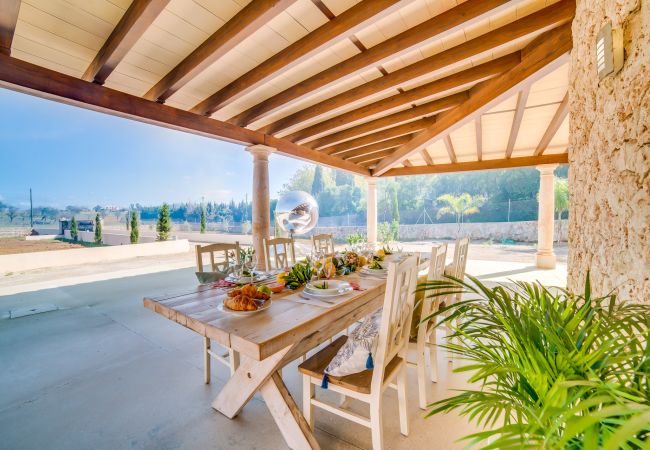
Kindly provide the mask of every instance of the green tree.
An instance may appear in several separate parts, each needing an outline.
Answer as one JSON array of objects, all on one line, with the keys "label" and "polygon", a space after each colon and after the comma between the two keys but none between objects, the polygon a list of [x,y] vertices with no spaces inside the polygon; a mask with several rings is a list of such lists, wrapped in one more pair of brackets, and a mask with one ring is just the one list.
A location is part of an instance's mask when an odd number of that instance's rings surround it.
[{"label": "green tree", "polygon": [[77,222],[75,216],[72,216],[71,222],[70,225],[70,230],[71,238],[75,241],[79,240],[78,239],[78,227]]},{"label": "green tree", "polygon": [[200,220],[200,233],[205,233],[206,229],[206,212],[204,207],[202,206],[201,205]]},{"label": "green tree", "polygon": [[131,218],[129,213],[128,210],[125,216],[126,230],[128,231],[130,228],[130,220]]},{"label": "green tree", "polygon": [[99,212],[97,212],[95,220],[94,241],[97,244],[102,244],[102,227],[101,218]]},{"label": "green tree", "polygon": [[464,193],[458,196],[447,194],[441,195],[436,199],[440,202],[448,204],[437,211],[437,217],[439,218],[444,215],[454,215],[456,218],[456,222],[458,225],[458,232],[459,234],[465,216],[478,213],[480,210],[479,208],[487,201],[486,197],[479,195],[473,196],[468,193]]},{"label": "green tree", "polygon": [[158,235],[157,237],[159,241],[165,241],[169,238],[169,234],[171,230],[170,209],[169,205],[167,203],[163,203],[162,207],[159,210],[158,218],[156,226],[156,230]]},{"label": "green tree", "polygon": [[131,212],[130,225],[131,230],[130,235],[130,241],[133,245],[134,244],[138,243],[139,239],[139,228],[137,212],[135,210]]},{"label": "green tree", "polygon": [[564,178],[556,178],[554,180],[554,208],[557,215],[557,241],[560,242],[562,230],[562,225],[561,221],[563,213],[569,209],[569,191],[568,180]]},{"label": "green tree", "polygon": [[13,223],[14,220],[18,214],[18,208],[11,206],[7,208],[7,215],[10,221],[10,223]]},{"label": "green tree", "polygon": [[324,191],[325,187],[323,176],[323,171],[322,167],[318,165],[315,169],[313,182],[312,183],[311,191],[312,195],[316,198]]}]

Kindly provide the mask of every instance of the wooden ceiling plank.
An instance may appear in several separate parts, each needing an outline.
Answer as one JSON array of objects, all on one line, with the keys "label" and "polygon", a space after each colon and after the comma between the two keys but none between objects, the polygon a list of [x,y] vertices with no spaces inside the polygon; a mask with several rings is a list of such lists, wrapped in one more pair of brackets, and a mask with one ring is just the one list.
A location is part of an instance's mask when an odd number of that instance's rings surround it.
[{"label": "wooden ceiling plank", "polygon": [[510,158],[512,154],[518,135],[530,90],[530,86],[527,86],[518,93],[517,103],[508,142],[506,149],[506,158]]},{"label": "wooden ceiling plank", "polygon": [[467,92],[461,92],[447,97],[430,102],[386,116],[363,123],[327,136],[324,136],[304,145],[310,148],[316,148],[316,145],[320,145],[324,142],[334,143],[343,140],[343,137],[351,138],[393,126],[397,124],[430,115],[439,113],[452,108],[460,104],[468,98]]},{"label": "wooden ceiling plank", "polygon": [[567,92],[555,113],[547,129],[541,139],[534,153],[535,156],[539,156],[543,154],[546,149],[562,124],[568,113],[568,92]]},{"label": "wooden ceiling plank", "polygon": [[457,159],[453,145],[449,134],[448,134],[444,136],[443,140],[451,163],[457,163]]},{"label": "wooden ceiling plank", "polygon": [[505,159],[464,162],[452,164],[438,164],[426,166],[417,166],[409,168],[393,168],[385,172],[382,176],[390,177],[395,176],[409,176],[471,171],[511,168],[534,166],[541,164],[564,164],[568,163],[568,153],[525,157],[520,157]]},{"label": "wooden ceiling plank", "polygon": [[[395,95],[363,106],[298,131],[285,137],[292,141],[299,141],[323,132],[343,126],[386,111],[418,101],[448,91],[495,76],[513,67],[520,62],[520,52],[518,51],[497,59],[462,71]],[[343,107],[347,102],[345,94],[344,96],[337,96],[284,118],[260,130],[268,134],[273,134],[329,111]]]},{"label": "wooden ceiling plank", "polygon": [[9,56],[11,52],[12,43],[18,18],[21,0],[2,0],[2,8],[0,11],[0,53]]},{"label": "wooden ceiling plank", "polygon": [[477,153],[477,160],[480,161],[482,160],[483,147],[482,140],[482,127],[481,116],[479,115],[475,120],[476,147]]},{"label": "wooden ceiling plank", "polygon": [[[570,21],[575,13],[575,0],[561,0],[561,1],[481,36],[412,64],[339,94],[323,102],[327,106],[341,100],[348,103],[391,89],[445,67],[484,53],[514,40]],[[246,126],[282,108],[287,107],[307,94],[345,77],[348,59],[291,87],[265,100],[230,119],[229,122],[242,126]],[[352,58],[372,53],[374,49],[384,44],[380,44]],[[421,28],[417,26],[408,30],[402,34]],[[420,30],[425,35],[430,34],[430,30]],[[455,8],[459,8],[471,2],[465,2]],[[395,48],[387,47],[392,53]]]},{"label": "wooden ceiling plank", "polygon": [[405,54],[416,47],[448,35],[464,27],[480,21],[489,15],[509,4],[510,0],[469,0],[445,12],[399,34],[358,54],[275,95],[231,119],[232,123],[248,124],[277,110],[315,91],[323,88],[333,83],[344,80],[370,67],[376,66]]},{"label": "wooden ceiling plank", "polygon": [[159,81],[143,96],[147,99],[163,102],[204,70],[287,8],[297,0],[253,0],[222,26]]},{"label": "wooden ceiling plank", "polygon": [[377,152],[356,157],[348,159],[347,161],[353,162],[357,164],[362,164],[380,160],[386,157],[391,155],[398,147],[394,147],[389,149],[388,149]]},{"label": "wooden ceiling plank", "polygon": [[411,134],[409,135],[405,135],[364,146],[338,153],[330,153],[342,158],[346,159],[365,155],[390,148],[395,148],[409,141],[414,136]]},{"label": "wooden ceiling plank", "polygon": [[0,87],[6,88],[81,107],[182,131],[241,144],[263,144],[276,148],[278,153],[362,175],[369,176],[369,171],[363,167],[342,159],[309,149],[288,141],[196,114],[180,109],[146,100],[146,99],[109,88],[4,55],[0,55]]},{"label": "wooden ceiling plank", "polygon": [[398,8],[403,0],[372,0],[359,3],[274,55],[193,107],[191,111],[201,114],[210,115],[235,101],[257,88],[270,79],[283,73],[299,64],[326,48],[344,39],[353,37],[354,33],[393,12]]},{"label": "wooden ceiling plank", "polygon": [[93,81],[98,84],[103,85],[108,77],[114,70],[134,45],[151,25],[168,4],[170,0],[134,0],[124,14],[84,73],[81,78],[86,81]]},{"label": "wooden ceiling plank", "polygon": [[373,175],[380,175],[386,172],[392,167],[429,144],[468,122],[538,79],[563,64],[567,62],[567,55],[572,47],[571,24],[569,23],[540,35],[522,50],[522,61],[517,66],[501,75],[479,84],[471,89],[468,100],[456,107],[437,116],[436,121],[433,125],[417,134],[409,143],[403,145],[391,156],[380,162],[374,170]]},{"label": "wooden ceiling plank", "polygon": [[433,118],[426,118],[417,120],[369,134],[349,140],[344,141],[340,143],[326,146],[325,145],[309,148],[317,148],[327,154],[333,154],[348,150],[354,149],[362,146],[375,143],[421,130],[433,123]]}]

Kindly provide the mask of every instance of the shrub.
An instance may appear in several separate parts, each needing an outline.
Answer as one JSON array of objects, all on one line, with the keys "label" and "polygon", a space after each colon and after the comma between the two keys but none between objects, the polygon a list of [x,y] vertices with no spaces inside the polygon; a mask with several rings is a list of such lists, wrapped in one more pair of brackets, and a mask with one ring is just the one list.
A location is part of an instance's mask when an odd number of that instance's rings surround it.
[{"label": "shrub", "polygon": [[70,225],[70,232],[72,240],[77,241],[78,239],[78,227],[77,222],[75,216],[72,216],[71,222]]},{"label": "shrub", "polygon": [[206,229],[206,214],[205,209],[202,205],[201,209],[200,222],[200,233],[203,234],[205,233]]},{"label": "shrub", "polygon": [[139,228],[137,212],[136,211],[132,211],[131,216],[130,226],[131,230],[130,235],[130,240],[131,244],[135,244],[138,243],[139,239]]},{"label": "shrub", "polygon": [[97,213],[96,216],[95,221],[94,238],[94,242],[97,244],[102,244],[102,225],[101,218],[99,213]]},{"label": "shrub", "polygon": [[165,241],[169,238],[169,234],[171,230],[170,209],[168,203],[163,203],[163,204],[159,211],[157,223],[156,225],[157,237],[159,241]]}]

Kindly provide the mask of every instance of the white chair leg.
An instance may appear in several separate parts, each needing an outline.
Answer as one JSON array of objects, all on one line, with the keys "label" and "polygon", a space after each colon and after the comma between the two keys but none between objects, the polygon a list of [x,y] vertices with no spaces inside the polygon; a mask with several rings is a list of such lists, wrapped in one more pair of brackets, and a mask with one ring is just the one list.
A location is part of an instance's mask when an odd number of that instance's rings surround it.
[{"label": "white chair leg", "polygon": [[371,400],[370,407],[371,435],[372,435],[372,446],[373,450],[383,450],[383,441],[382,410],[381,393],[379,393]]},{"label": "white chair leg", "polygon": [[408,436],[409,432],[408,418],[407,397],[407,369],[406,364],[403,364],[396,375],[397,381],[397,388],[399,409],[400,429],[402,435]]},{"label": "white chair leg", "polygon": [[209,353],[208,353],[211,347],[211,342],[209,338],[205,337],[204,338],[203,352],[204,358],[204,384],[210,384],[211,378],[211,357]]},{"label": "white chair leg", "polygon": [[418,383],[419,407],[425,410],[428,402],[428,394],[429,380],[426,373],[426,363],[425,356],[426,350],[425,343],[421,337],[416,344],[416,355],[417,359],[416,364]]},{"label": "white chair leg", "polygon": [[314,430],[314,425],[313,406],[310,400],[315,396],[315,391],[314,386],[309,376],[303,375],[303,414],[306,420],[309,425],[310,429]]},{"label": "white chair leg", "polygon": [[239,366],[240,362],[240,357],[239,353],[231,349],[228,349],[229,354],[230,368],[230,376],[234,375],[235,372]]},{"label": "white chair leg", "polygon": [[438,357],[437,334],[436,336],[437,330],[434,329],[429,338],[429,349],[430,371],[431,382],[438,383]]}]

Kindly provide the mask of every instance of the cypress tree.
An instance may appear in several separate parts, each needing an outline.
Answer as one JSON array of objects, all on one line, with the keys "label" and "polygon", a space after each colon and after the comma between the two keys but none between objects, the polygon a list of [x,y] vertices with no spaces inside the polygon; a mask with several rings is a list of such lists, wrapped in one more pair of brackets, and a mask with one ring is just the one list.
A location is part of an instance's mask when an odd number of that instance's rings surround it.
[{"label": "cypress tree", "polygon": [[391,202],[392,204],[392,214],[391,231],[393,240],[397,240],[399,233],[399,224],[400,220],[398,198],[397,193],[397,189],[395,186],[392,190]]},{"label": "cypress tree", "polygon": [[131,215],[130,228],[131,226],[130,241],[133,245],[134,244],[138,243],[139,239],[138,219],[136,211],[132,211]]},{"label": "cypress tree", "polygon": [[127,213],[125,217],[126,228],[127,232],[130,228],[130,215],[127,210]]},{"label": "cypress tree", "polygon": [[171,231],[170,210],[168,203],[163,203],[162,207],[160,208],[156,228],[157,232],[159,241],[166,241],[169,236],[169,232]]},{"label": "cypress tree", "polygon": [[95,220],[94,241],[97,244],[102,244],[102,227],[101,218],[99,213],[97,213],[96,216]]},{"label": "cypress tree", "polygon": [[321,166],[316,166],[312,186],[311,192],[313,196],[317,198],[320,193],[324,190],[324,184],[322,168]]},{"label": "cypress tree", "polygon": [[206,229],[206,212],[204,207],[202,206],[201,205],[200,225],[200,233],[205,233]]},{"label": "cypress tree", "polygon": [[71,238],[75,241],[79,240],[78,239],[78,229],[77,222],[74,215],[72,217],[70,225],[70,230]]}]

